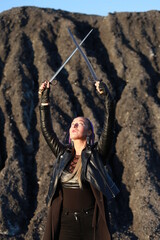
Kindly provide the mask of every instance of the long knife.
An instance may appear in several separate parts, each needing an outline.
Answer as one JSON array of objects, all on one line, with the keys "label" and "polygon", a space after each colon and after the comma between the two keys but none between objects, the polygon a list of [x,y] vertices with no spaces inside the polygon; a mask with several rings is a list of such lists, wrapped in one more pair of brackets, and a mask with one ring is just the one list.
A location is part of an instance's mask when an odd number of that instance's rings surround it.
[{"label": "long knife", "polygon": [[78,47],[82,45],[83,43],[87,38],[93,30],[92,28],[89,32],[84,38],[78,46],[77,48],[76,46],[76,48],[72,53],[63,64],[57,71],[49,81],[51,83],[56,77],[66,64],[68,62],[78,49]]},{"label": "long knife", "polygon": [[93,78],[94,83],[95,82],[99,80],[98,79],[96,75],[95,71],[94,71],[92,66],[84,52],[83,52],[81,48],[78,44],[74,37],[69,28],[68,27],[68,31],[71,37],[74,42],[80,53],[83,57],[87,64],[91,74]]}]

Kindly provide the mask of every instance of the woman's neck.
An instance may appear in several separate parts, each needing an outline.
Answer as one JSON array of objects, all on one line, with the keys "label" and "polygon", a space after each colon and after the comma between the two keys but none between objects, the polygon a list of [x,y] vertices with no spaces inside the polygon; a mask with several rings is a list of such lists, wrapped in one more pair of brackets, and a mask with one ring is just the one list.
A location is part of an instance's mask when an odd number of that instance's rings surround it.
[{"label": "woman's neck", "polygon": [[86,147],[86,139],[85,141],[83,140],[84,141],[80,140],[75,140],[74,143],[75,154],[77,155],[81,155],[82,150]]}]

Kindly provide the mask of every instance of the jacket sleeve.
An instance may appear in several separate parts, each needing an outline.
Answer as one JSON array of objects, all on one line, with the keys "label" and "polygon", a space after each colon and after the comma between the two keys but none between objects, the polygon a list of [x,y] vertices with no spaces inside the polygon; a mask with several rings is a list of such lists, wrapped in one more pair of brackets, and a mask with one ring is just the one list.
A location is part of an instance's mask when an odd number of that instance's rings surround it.
[{"label": "jacket sleeve", "polygon": [[98,142],[98,151],[102,158],[104,164],[106,164],[108,154],[109,154],[112,147],[113,139],[114,128],[115,116],[115,107],[114,100],[108,90],[105,94],[105,112],[104,123],[102,131],[102,133]]},{"label": "jacket sleeve", "polygon": [[61,143],[57,137],[57,136],[53,129],[51,121],[50,111],[50,107],[48,106],[41,106],[39,107],[40,111],[40,117],[41,129],[44,137],[47,143],[56,157],[61,153],[59,152],[63,152],[65,148],[65,146]]}]

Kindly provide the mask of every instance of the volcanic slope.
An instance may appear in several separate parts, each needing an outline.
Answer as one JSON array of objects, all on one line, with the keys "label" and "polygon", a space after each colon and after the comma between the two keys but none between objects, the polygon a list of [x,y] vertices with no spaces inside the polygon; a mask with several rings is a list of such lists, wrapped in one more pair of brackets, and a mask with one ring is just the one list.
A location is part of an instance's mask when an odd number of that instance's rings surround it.
[{"label": "volcanic slope", "polygon": [[[94,30],[83,45],[83,49],[87,55],[99,79],[103,80],[108,86],[116,102],[116,116],[114,146],[109,162],[113,178],[120,189],[120,193],[113,201],[108,203],[113,239],[137,239],[144,240],[149,239],[160,240],[160,206],[159,202],[160,188],[160,72],[160,12],[156,11],[141,13],[120,13],[110,14],[106,17],[71,13],[63,11],[30,7],[21,7],[0,13],[0,149],[0,239],[4,240],[9,239],[17,240],[26,239],[42,239],[46,221],[47,209],[45,201],[52,172],[52,167],[55,159],[43,137],[40,129],[38,87],[45,79],[49,80],[75,48],[67,30],[68,26],[79,43],[92,28]],[[91,119],[95,128],[96,141],[102,130],[104,115],[104,100],[96,93],[94,85],[87,79],[92,77],[84,60],[77,51],[57,77],[57,84],[51,86],[51,115],[54,128],[61,141],[66,141],[69,125],[75,116],[85,116]]]}]

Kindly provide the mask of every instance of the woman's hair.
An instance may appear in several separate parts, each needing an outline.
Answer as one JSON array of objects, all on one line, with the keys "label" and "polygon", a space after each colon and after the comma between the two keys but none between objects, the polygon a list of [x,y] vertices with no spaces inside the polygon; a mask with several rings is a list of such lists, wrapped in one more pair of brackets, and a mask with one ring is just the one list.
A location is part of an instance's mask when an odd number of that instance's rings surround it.
[{"label": "woman's hair", "polygon": [[[68,180],[75,176],[77,176],[78,180],[78,182],[81,189],[82,187],[81,175],[82,169],[82,162],[81,155],[78,160],[74,170],[73,172]],[[88,126],[88,130],[92,130],[90,131],[92,132],[90,136],[86,137],[89,138],[88,140],[87,138],[87,144],[92,145],[94,144],[95,135],[94,132],[94,128],[92,123],[88,118],[84,118],[87,123]],[[69,135],[69,143],[71,143],[71,139]]]},{"label": "woman's hair", "polygon": [[94,128],[92,122],[87,118],[83,118],[87,121],[88,125],[88,129],[91,130],[92,133],[91,134],[89,137],[89,144],[92,145],[94,144],[95,135],[94,132]]}]

